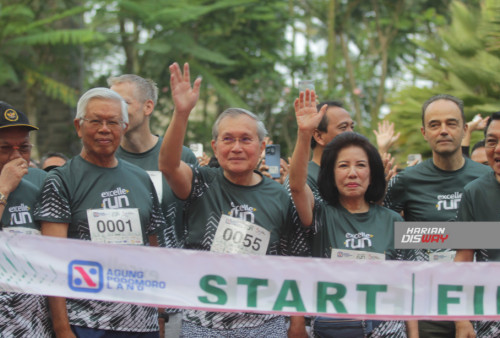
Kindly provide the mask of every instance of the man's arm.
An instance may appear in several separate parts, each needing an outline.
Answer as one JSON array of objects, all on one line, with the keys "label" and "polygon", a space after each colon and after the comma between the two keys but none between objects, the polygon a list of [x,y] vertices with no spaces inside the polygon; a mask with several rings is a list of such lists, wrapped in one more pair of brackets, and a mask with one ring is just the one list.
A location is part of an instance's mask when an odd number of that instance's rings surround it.
[{"label": "man's arm", "polygon": [[199,90],[201,78],[195,80],[193,87],[191,87],[190,80],[189,66],[186,62],[183,75],[178,64],[175,63],[169,67],[171,74],[170,82],[175,108],[172,119],[163,139],[159,157],[159,169],[165,177],[175,195],[181,199],[186,199],[191,191],[192,179],[192,172],[190,167],[181,160],[182,149],[190,112],[195,106],[199,96]]},{"label": "man's arm", "polygon": [[[57,337],[76,337],[71,330],[68,317],[66,305],[66,299],[63,297],[48,297],[49,309],[50,310],[53,327]],[[41,229],[42,235],[63,238],[67,238],[68,227],[69,223],[58,223],[41,221]]]}]

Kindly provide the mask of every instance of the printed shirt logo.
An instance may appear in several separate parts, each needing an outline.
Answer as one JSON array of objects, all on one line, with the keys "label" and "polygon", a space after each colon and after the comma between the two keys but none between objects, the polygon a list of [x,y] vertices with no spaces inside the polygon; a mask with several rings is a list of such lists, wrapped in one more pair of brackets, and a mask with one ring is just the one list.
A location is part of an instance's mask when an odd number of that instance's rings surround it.
[{"label": "printed shirt logo", "polygon": [[32,224],[33,222],[30,212],[30,207],[27,206],[23,203],[19,204],[21,205],[15,206],[11,206],[8,210],[10,214],[10,225],[13,226],[19,225]]},{"label": "printed shirt logo", "polygon": [[232,207],[228,215],[235,218],[238,218],[251,223],[255,223],[255,217],[254,213],[257,209],[247,205],[248,204],[238,205],[238,206],[231,202],[231,207]]},{"label": "printed shirt logo", "polygon": [[437,197],[438,203],[437,201],[436,207],[438,211],[445,210],[457,210],[460,202],[461,201],[462,193],[458,192],[453,192],[455,193],[444,195],[438,195]]},{"label": "printed shirt logo", "polygon": [[101,207],[105,209],[111,209],[124,208],[130,205],[128,197],[129,190],[119,187],[114,190],[101,193],[102,200]]},{"label": "printed shirt logo", "polygon": [[375,236],[374,235],[365,233],[366,232],[361,232],[356,234],[346,233],[346,240],[344,243],[346,248],[359,249],[372,246],[372,242],[371,238]]},{"label": "printed shirt logo", "polygon": [[13,121],[17,121],[19,117],[16,111],[12,109],[7,109],[4,113],[4,115],[5,119],[12,122]]},{"label": "printed shirt logo", "polygon": [[103,269],[100,263],[91,261],[74,260],[70,262],[68,269],[68,284],[70,289],[74,291],[81,292],[88,292],[97,293],[101,291],[103,287]]}]

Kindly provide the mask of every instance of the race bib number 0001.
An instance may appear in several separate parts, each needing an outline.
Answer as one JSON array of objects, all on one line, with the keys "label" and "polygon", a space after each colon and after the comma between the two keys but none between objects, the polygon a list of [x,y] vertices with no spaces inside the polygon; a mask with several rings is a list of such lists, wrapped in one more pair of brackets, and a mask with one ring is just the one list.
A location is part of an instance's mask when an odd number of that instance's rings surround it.
[{"label": "race bib number 0001", "polygon": [[122,208],[120,209],[91,209],[87,210],[88,223],[92,241],[101,243],[114,244],[143,245],[142,229],[140,221],[138,209],[136,208]]},{"label": "race bib number 0001", "polygon": [[214,240],[211,247],[211,251],[222,253],[237,253],[248,254],[265,255],[270,239],[270,232],[258,225],[236,218],[225,215],[222,215],[218,225]]},{"label": "race bib number 0001", "polygon": [[350,250],[332,249],[331,254],[331,259],[334,260],[385,260],[385,254],[371,252],[358,250]]}]

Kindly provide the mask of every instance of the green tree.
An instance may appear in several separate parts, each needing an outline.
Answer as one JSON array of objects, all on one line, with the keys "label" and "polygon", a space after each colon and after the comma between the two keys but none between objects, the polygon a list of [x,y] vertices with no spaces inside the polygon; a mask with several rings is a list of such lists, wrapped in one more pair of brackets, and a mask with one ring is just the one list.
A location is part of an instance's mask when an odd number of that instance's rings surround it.
[{"label": "green tree", "polygon": [[410,37],[418,34],[426,36],[434,33],[436,27],[444,23],[448,0],[436,1],[419,0],[407,1],[362,1],[311,0],[298,2],[298,6],[309,12],[305,15],[313,16],[316,28],[315,39],[323,39],[326,43],[326,52],[319,57],[313,74],[317,74],[319,86],[318,91],[321,98],[334,98],[343,100],[353,113],[360,132],[371,136],[371,129],[375,129],[380,117],[381,107],[386,104],[387,90],[399,85],[397,79],[402,76],[402,71],[407,65],[416,62],[418,47],[410,41]]},{"label": "green tree", "polygon": [[[500,32],[491,30],[493,13],[498,13],[498,8],[493,7],[493,2],[486,2],[478,9],[454,0],[450,7],[452,20],[451,24],[439,30],[438,35],[432,38],[424,37],[414,40],[427,55],[423,62],[411,68],[415,76],[421,81],[425,81],[431,85],[425,86],[409,86],[394,94],[390,100],[391,111],[389,118],[396,123],[397,128],[402,134],[398,144],[405,145],[399,149],[398,154],[402,159],[409,153],[421,153],[426,157],[430,157],[430,150],[423,140],[419,130],[421,123],[421,104],[433,95],[441,93],[447,93],[460,98],[464,101],[466,117],[468,121],[477,113],[487,114],[500,109],[500,51],[488,47],[491,36]],[[475,138],[481,138],[480,134]]]},{"label": "green tree", "polygon": [[[187,135],[187,141],[202,141],[207,148],[210,137],[210,126],[218,113],[230,106],[247,108],[262,116],[278,138],[283,129],[280,119],[275,119],[275,113],[282,97],[284,84],[283,76],[275,70],[275,65],[284,59],[286,42],[283,37],[288,18],[287,2],[277,0],[264,2],[255,0],[185,1],[180,2],[143,0],[139,1],[95,1],[96,15],[93,24],[108,37],[108,43],[115,53],[124,59],[120,72],[133,73],[154,79],[158,84],[162,93],[157,109],[160,114],[156,120],[156,132],[163,133],[172,108],[169,92],[169,75],[168,66],[173,62],[189,62],[192,76],[203,76],[203,83],[200,102]],[[105,84],[102,78],[97,80],[100,85]]]},{"label": "green tree", "polygon": [[[67,113],[75,105],[81,83],[81,79],[78,62],[81,52],[77,47],[99,40],[100,35],[86,29],[81,29],[78,20],[86,9],[71,2],[51,1],[3,1],[0,7],[0,87],[3,99],[26,112],[31,122],[35,125],[39,125],[39,117],[45,114],[43,121],[52,121],[47,124],[60,126],[53,130],[41,129],[37,134],[37,138],[45,146],[34,148],[34,157],[37,157],[37,150],[44,152],[50,148],[68,153],[71,151],[68,141],[71,116]],[[60,121],[61,125],[54,123]],[[54,149],[57,145],[61,148]],[[38,143],[35,138],[34,143]]]}]

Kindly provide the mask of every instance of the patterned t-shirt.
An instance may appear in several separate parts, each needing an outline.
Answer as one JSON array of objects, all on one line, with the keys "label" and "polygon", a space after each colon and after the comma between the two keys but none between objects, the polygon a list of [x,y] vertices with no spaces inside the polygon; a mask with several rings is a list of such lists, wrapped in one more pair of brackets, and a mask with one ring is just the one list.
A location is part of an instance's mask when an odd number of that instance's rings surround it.
[{"label": "patterned t-shirt", "polygon": [[[5,337],[52,337],[53,335],[46,298],[42,296],[26,294],[0,292],[0,336]],[[7,204],[4,210],[1,221],[2,231],[25,234],[40,235],[40,228],[39,223],[34,221],[33,216],[34,208],[40,189],[30,182],[23,178],[16,189],[9,195]]]},{"label": "patterned t-shirt", "polygon": [[[243,186],[234,184],[225,178],[221,168],[198,167],[193,169],[193,182],[191,194],[186,201],[184,222],[187,233],[185,247],[190,249],[210,251],[222,214],[245,220],[262,227],[270,232],[270,239],[266,254],[271,255],[283,255],[294,249],[289,247],[288,242],[287,224],[290,224],[290,218],[293,207],[286,190],[278,183],[264,176],[258,184],[251,186]],[[277,316],[269,314],[239,313],[210,312],[195,310],[184,310],[183,319],[197,325],[209,328],[225,330],[247,327],[256,327]]]},{"label": "patterned t-shirt", "polygon": [[[35,214],[36,220],[59,223],[68,223],[68,238],[91,240],[91,232],[87,215],[87,209],[109,209],[138,208],[143,243],[148,244],[148,235],[157,234],[164,231],[165,223],[153,184],[145,171],[138,167],[120,159],[115,168],[105,168],[89,163],[79,155],[67,162],[65,166],[53,169],[47,176]],[[68,298],[67,303],[68,315],[70,324],[85,327],[119,331],[142,332],[158,331],[157,308],[128,304]],[[175,243],[175,235],[172,228],[168,240]]]}]

